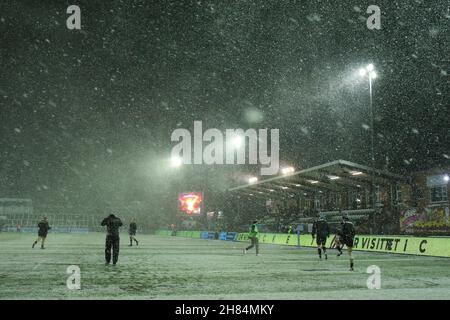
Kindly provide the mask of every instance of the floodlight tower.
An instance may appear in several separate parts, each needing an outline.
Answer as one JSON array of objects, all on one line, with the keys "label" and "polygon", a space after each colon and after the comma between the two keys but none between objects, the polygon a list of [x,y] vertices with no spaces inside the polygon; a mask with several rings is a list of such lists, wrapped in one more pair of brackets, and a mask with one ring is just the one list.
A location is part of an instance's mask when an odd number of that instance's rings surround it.
[{"label": "floodlight tower", "polygon": [[[371,125],[371,165],[374,170],[375,168],[375,163],[374,140],[374,120],[373,101],[373,97],[372,82],[377,76],[375,69],[373,64],[369,64],[365,67],[360,69],[359,72],[360,76],[368,78],[369,82],[369,93],[370,103]],[[374,227],[375,225],[375,204],[376,206],[375,195],[374,173],[372,172],[371,182],[372,196],[372,207],[374,211]]]}]

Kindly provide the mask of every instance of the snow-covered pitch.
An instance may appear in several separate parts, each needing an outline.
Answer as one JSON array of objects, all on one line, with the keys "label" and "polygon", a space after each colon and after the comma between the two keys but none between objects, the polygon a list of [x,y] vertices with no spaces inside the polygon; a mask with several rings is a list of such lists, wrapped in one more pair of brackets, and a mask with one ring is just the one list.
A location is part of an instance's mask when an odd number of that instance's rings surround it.
[{"label": "snow-covered pitch", "polygon": [[[317,251],[313,249],[261,244],[261,256],[255,256],[254,250],[242,255],[242,249],[248,243],[142,235],[138,235],[139,247],[128,247],[129,242],[126,234],[122,234],[119,263],[116,267],[104,265],[104,234],[96,233],[84,234],[49,234],[45,250],[30,248],[36,235],[5,233],[0,235],[0,299],[223,299],[448,299],[450,295],[449,259],[373,253],[354,252],[356,272],[348,272],[348,258],[345,254],[338,258],[335,250],[329,250],[329,260],[319,261]],[[71,265],[78,265],[81,271],[81,290],[69,290],[66,283],[68,276],[67,269]],[[367,289],[367,279],[372,275],[365,272],[370,265],[377,265],[381,271],[381,289]]]}]

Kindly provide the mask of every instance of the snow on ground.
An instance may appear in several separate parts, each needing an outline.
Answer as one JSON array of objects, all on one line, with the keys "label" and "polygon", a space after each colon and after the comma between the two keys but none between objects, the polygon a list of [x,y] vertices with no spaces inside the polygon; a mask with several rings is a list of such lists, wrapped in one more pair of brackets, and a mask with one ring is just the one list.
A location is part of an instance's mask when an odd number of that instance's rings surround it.
[{"label": "snow on ground", "polygon": [[[329,261],[318,261],[316,250],[272,245],[261,245],[261,257],[250,253],[243,255],[241,250],[247,243],[139,235],[140,247],[128,247],[128,237],[122,234],[119,262],[117,266],[104,266],[103,253],[104,235],[99,233],[82,234],[49,234],[45,250],[31,248],[35,235],[4,233],[0,235],[0,299],[223,299],[450,299],[450,280],[448,273],[450,259],[356,252],[356,272],[348,272],[348,260],[346,256],[336,257],[334,249],[329,251]],[[369,290],[366,284],[367,278],[366,267],[377,264],[381,269],[381,290]],[[78,265],[81,270],[81,290],[69,290],[65,284],[69,275],[66,271],[69,265]]]}]

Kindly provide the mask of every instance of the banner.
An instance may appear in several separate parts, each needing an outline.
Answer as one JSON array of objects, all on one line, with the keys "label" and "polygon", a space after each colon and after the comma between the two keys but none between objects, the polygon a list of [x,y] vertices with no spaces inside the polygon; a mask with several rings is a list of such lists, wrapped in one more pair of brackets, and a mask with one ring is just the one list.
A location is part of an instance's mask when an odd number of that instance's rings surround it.
[{"label": "banner", "polygon": [[419,255],[442,256],[446,256],[450,257],[450,239],[440,238],[425,238],[409,237],[387,236],[355,236],[354,249],[357,250],[384,252],[410,254]]},{"label": "banner", "polygon": [[247,241],[248,239],[248,233],[238,233],[237,240],[238,241]]},{"label": "banner", "polygon": [[[358,251],[366,251],[417,255],[443,257],[450,257],[450,238],[424,237],[396,236],[392,236],[386,235],[382,236],[360,235],[356,235],[354,241],[354,245],[353,250]],[[279,234],[259,233],[259,242],[264,243],[297,246],[298,242],[297,235],[289,234]],[[305,247],[316,247],[316,242],[310,234],[300,235],[300,246]],[[334,248],[335,235],[331,235],[326,242],[327,248]],[[248,241],[248,235],[241,232],[237,238],[238,241]]]},{"label": "banner", "polygon": [[214,232],[206,231],[202,231],[204,232],[198,232],[200,233],[199,237],[195,237],[198,238],[199,238],[207,240],[214,240],[215,238],[216,233]]},{"label": "banner", "polygon": [[207,231],[203,231],[202,233],[201,231],[201,239],[205,239],[205,240],[209,238],[208,232]]},{"label": "banner", "polygon": [[164,236],[168,236],[172,235],[172,232],[174,231],[170,230],[156,230],[155,234],[157,235]]},{"label": "banner", "polygon": [[220,240],[227,241],[235,241],[237,237],[238,234],[235,232],[220,232],[219,237]]},{"label": "banner", "polygon": [[224,240],[231,241],[236,241],[236,240],[238,233],[234,232],[227,232],[226,235],[226,239]]},{"label": "banner", "polygon": [[449,210],[449,206],[443,206],[428,208],[410,208],[400,211],[400,230],[407,234],[412,234],[420,236],[423,235],[447,235],[450,233]]},{"label": "banner", "polygon": [[[354,241],[354,245],[353,250],[358,251],[380,252],[389,253],[417,255],[425,256],[450,257],[450,238],[399,236],[382,235],[384,236],[360,235],[356,235]],[[298,246],[298,235],[292,234],[260,233],[258,237],[260,243],[295,246]],[[249,241],[247,233],[222,232],[219,236],[221,240],[242,241]],[[178,235],[207,239],[214,239],[215,232],[184,231],[180,231]],[[316,247],[316,240],[309,234],[300,235],[300,247]],[[331,235],[326,242],[327,248],[334,248],[335,235]]]}]

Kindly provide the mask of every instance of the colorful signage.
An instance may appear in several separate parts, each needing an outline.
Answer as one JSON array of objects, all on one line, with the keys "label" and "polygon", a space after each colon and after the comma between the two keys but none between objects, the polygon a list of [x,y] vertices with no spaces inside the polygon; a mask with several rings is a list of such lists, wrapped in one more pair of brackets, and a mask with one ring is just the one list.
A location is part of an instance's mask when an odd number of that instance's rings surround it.
[{"label": "colorful signage", "polygon": [[201,206],[203,199],[203,194],[200,192],[190,192],[188,193],[180,193],[178,198],[179,204],[179,210],[183,212],[184,212],[190,216],[195,215],[199,215],[201,212]]}]

